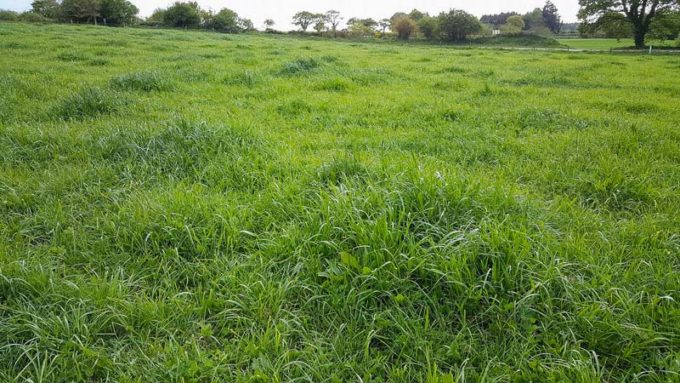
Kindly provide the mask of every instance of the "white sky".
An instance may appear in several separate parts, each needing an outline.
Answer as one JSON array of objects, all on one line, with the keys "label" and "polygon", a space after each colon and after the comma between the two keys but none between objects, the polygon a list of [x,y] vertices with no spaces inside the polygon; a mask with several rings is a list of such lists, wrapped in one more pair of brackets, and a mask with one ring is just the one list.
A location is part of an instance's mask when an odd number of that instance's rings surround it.
[{"label": "white sky", "polygon": [[[498,13],[506,11],[513,11],[524,13],[534,8],[543,6],[546,0],[479,0],[475,1],[453,0],[227,0],[197,0],[203,8],[216,10],[227,7],[237,12],[240,16],[249,18],[254,21],[256,27],[261,28],[264,20],[268,18],[274,19],[276,23],[275,28],[282,30],[294,29],[290,20],[297,11],[304,10],[320,13],[332,9],[340,11],[345,20],[354,17],[379,19],[389,17],[397,11],[409,11],[414,8],[434,14],[453,8],[462,9],[478,16],[485,14]],[[552,0],[558,8],[565,22],[577,22],[578,0]],[[175,0],[131,0],[140,10],[140,16],[145,17],[151,14],[157,7],[166,7]],[[0,9],[8,9],[18,11],[29,10],[32,0],[0,0]]]}]

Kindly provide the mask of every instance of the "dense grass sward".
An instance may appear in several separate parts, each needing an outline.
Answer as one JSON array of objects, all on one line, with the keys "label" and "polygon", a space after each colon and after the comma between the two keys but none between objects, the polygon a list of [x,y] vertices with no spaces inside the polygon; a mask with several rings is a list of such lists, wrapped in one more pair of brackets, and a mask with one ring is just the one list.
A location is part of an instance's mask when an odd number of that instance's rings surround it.
[{"label": "dense grass sward", "polygon": [[677,381],[680,370],[680,129],[679,58],[575,53],[519,52],[303,40],[286,37],[47,25],[0,24],[0,381],[218,382],[351,381],[378,382],[549,381]]}]

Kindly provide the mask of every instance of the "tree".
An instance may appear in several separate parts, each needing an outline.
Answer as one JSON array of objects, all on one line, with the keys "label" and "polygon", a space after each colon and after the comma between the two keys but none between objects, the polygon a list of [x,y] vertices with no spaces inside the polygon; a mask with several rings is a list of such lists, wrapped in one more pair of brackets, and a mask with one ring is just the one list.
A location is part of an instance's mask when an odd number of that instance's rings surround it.
[{"label": "tree", "polygon": [[542,11],[543,21],[545,25],[551,32],[556,34],[560,32],[562,24],[561,18],[559,14],[556,6],[549,0],[545,4]]},{"label": "tree", "polygon": [[97,25],[97,18],[100,17],[100,5],[98,1],[94,0],[63,0],[61,7],[62,16],[66,21],[75,22],[92,22]]},{"label": "tree", "polygon": [[353,17],[348,20],[347,23],[350,26],[355,24],[359,24],[365,27],[373,30],[374,29],[378,26],[378,22],[371,18],[363,19]]},{"label": "tree", "polygon": [[57,0],[37,0],[32,2],[32,12],[40,15],[46,18],[52,19],[56,19],[59,15],[60,9],[60,5]]},{"label": "tree", "polygon": [[0,9],[0,21],[17,21],[19,18],[19,14],[16,12],[10,10],[6,10]]},{"label": "tree", "polygon": [[439,26],[441,30],[442,38],[448,41],[463,41],[470,35],[478,33],[482,30],[482,25],[476,17],[464,11],[452,9],[447,13],[443,12],[438,16],[439,22]]},{"label": "tree", "polygon": [[489,24],[496,26],[500,26],[506,24],[509,17],[514,16],[519,16],[519,14],[515,12],[506,12],[502,13],[493,15],[486,15],[482,16],[480,20],[482,23]]},{"label": "tree", "polygon": [[264,23],[266,30],[271,30],[275,24],[275,21],[272,19],[266,19],[264,22]]},{"label": "tree", "polygon": [[409,17],[409,15],[403,12],[397,12],[391,16],[390,21],[392,24],[397,20],[403,17]]},{"label": "tree", "polygon": [[603,16],[609,13],[616,13],[623,14],[632,25],[634,38],[636,47],[641,48],[645,47],[645,38],[654,19],[661,14],[668,11],[677,10],[680,6],[680,0],[579,0],[580,9],[579,14],[579,18],[585,26],[586,25],[598,22]]},{"label": "tree", "polygon": [[649,36],[654,39],[662,41],[665,40],[676,40],[680,34],[680,11],[676,11],[674,12],[665,12],[656,17],[650,27]]},{"label": "tree", "polygon": [[391,27],[392,23],[393,22],[389,19],[382,19],[378,24],[381,30],[382,36],[385,36],[386,32],[387,29]]},{"label": "tree", "polygon": [[238,21],[238,27],[239,27],[241,31],[247,32],[254,31],[255,27],[253,21],[247,18],[240,18],[239,16]]},{"label": "tree", "polygon": [[416,22],[407,16],[401,16],[394,21],[392,25],[392,29],[397,33],[399,39],[405,40],[409,39],[411,35],[417,31],[417,26]]},{"label": "tree", "polygon": [[429,15],[428,14],[422,12],[417,9],[413,9],[408,15],[412,20],[418,22],[425,17]]},{"label": "tree", "polygon": [[238,33],[245,29],[240,23],[238,15],[235,11],[227,8],[222,8],[218,13],[213,16],[212,23],[212,28],[217,31],[227,33]]},{"label": "tree", "polygon": [[163,24],[170,27],[195,28],[200,27],[201,21],[200,8],[196,2],[176,2],[166,10],[163,15]]},{"label": "tree", "polygon": [[315,30],[318,34],[322,34],[326,29],[325,16],[324,14],[316,14],[316,19],[314,24],[314,28]]},{"label": "tree", "polygon": [[135,17],[139,11],[137,7],[128,1],[124,0],[100,0],[100,15],[104,22],[104,24],[113,25],[126,25],[134,23]]},{"label": "tree", "polygon": [[532,30],[534,31],[546,28],[543,18],[543,10],[540,8],[536,8],[530,12],[529,12],[522,16],[525,24],[524,30]]},{"label": "tree", "polygon": [[324,16],[324,20],[331,28],[334,34],[334,36],[337,36],[337,28],[340,23],[342,19],[339,12],[334,10],[331,10],[326,12]]},{"label": "tree", "polygon": [[525,25],[524,19],[520,15],[515,15],[507,18],[507,22],[502,27],[502,31],[505,33],[519,33],[524,29]]},{"label": "tree", "polygon": [[297,25],[301,28],[303,32],[306,32],[309,26],[313,24],[317,19],[317,15],[310,12],[304,11],[296,13],[293,17],[293,25]]},{"label": "tree", "polygon": [[592,23],[580,25],[578,29],[581,34],[589,35],[598,34],[602,34],[608,38],[615,38],[618,40],[625,38],[632,37],[633,33],[633,27],[629,20],[621,13],[611,12],[602,15],[598,20]]},{"label": "tree", "polygon": [[353,24],[348,22],[349,27],[348,30],[350,35],[354,37],[361,37],[372,36],[375,32],[375,30],[363,23],[359,20],[354,20]]},{"label": "tree", "polygon": [[164,24],[166,10],[161,8],[156,8],[158,9],[155,9],[151,16],[150,16],[145,20],[145,24],[147,25],[156,26],[160,26]]},{"label": "tree", "polygon": [[437,19],[428,15],[424,15],[421,19],[417,21],[418,28],[423,35],[427,39],[433,39],[436,33],[438,26]]}]

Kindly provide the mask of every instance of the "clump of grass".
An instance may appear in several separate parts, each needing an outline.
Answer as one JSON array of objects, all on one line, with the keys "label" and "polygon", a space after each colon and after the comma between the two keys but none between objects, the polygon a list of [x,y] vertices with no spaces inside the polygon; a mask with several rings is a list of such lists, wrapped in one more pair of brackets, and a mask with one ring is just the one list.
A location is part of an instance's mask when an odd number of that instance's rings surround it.
[{"label": "clump of grass", "polygon": [[489,83],[484,83],[484,87],[479,91],[479,95],[482,96],[491,96],[495,94],[497,92],[491,86]]},{"label": "clump of grass", "polygon": [[330,55],[325,55],[320,57],[320,60],[327,63],[333,63],[337,64],[342,62],[338,56]]},{"label": "clump of grass", "polygon": [[252,88],[264,82],[264,76],[257,72],[247,70],[242,72],[234,74],[229,75],[223,79],[223,83],[227,85],[238,86],[244,86],[250,88]]},{"label": "clump of grass", "polygon": [[340,78],[336,78],[332,79],[326,80],[319,84],[314,87],[315,90],[334,92],[341,92],[345,91],[349,89],[351,85],[347,80]]},{"label": "clump of grass", "polygon": [[314,109],[312,106],[306,102],[298,99],[293,101],[287,102],[277,107],[277,110],[279,114],[290,117],[299,115],[310,112]]},{"label": "clump of grass", "polygon": [[164,73],[157,71],[146,71],[140,72],[130,73],[116,77],[111,80],[111,86],[115,89],[129,91],[141,91],[146,92],[174,90],[174,83]]},{"label": "clump of grass", "polygon": [[366,182],[369,176],[369,169],[364,165],[353,155],[348,155],[339,158],[335,158],[330,162],[325,164],[317,170],[317,176],[320,182],[326,185],[337,185],[350,182],[362,184]]},{"label": "clump of grass", "polygon": [[84,61],[88,60],[89,57],[84,53],[80,52],[64,52],[57,55],[57,59],[67,62],[77,62]]},{"label": "clump of grass", "polygon": [[349,73],[348,77],[355,83],[362,86],[368,86],[380,84],[385,84],[399,77],[390,70],[379,68],[374,68],[372,69],[354,70]]},{"label": "clump of grass", "polygon": [[310,72],[320,67],[321,63],[317,59],[311,58],[304,58],[285,63],[279,72],[280,75],[291,76],[302,75]]},{"label": "clump of grass", "polygon": [[520,110],[513,123],[519,132],[527,130],[550,132],[572,129],[585,129],[591,125],[588,121],[575,118],[556,110],[545,108],[529,108]]},{"label": "clump of grass", "polygon": [[204,53],[206,54],[201,54],[200,57],[204,59],[219,59],[224,58],[224,55],[216,53]]},{"label": "clump of grass", "polygon": [[449,73],[462,74],[467,72],[469,71],[465,68],[458,66],[454,66],[449,66],[445,68],[440,72],[445,73]]},{"label": "clump of grass", "polygon": [[96,58],[98,59],[93,59],[88,61],[88,65],[93,66],[106,66],[110,65],[111,62],[108,60],[100,58]]},{"label": "clump of grass", "polygon": [[454,109],[450,109],[452,110],[447,110],[442,113],[441,115],[442,117],[445,121],[454,122],[460,121],[463,118],[464,114],[462,111]]},{"label": "clump of grass", "polygon": [[86,87],[78,92],[66,97],[57,108],[56,113],[60,118],[67,120],[76,120],[90,118],[94,118],[103,115],[115,113],[121,110],[128,102],[124,97],[120,94],[96,87]]}]

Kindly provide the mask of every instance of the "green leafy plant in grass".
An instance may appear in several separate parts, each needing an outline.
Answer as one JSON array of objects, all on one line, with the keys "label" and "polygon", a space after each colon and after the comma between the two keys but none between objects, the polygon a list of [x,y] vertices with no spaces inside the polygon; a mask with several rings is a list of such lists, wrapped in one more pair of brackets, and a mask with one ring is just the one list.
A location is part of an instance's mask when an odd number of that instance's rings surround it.
[{"label": "green leafy plant in grass", "polygon": [[142,72],[130,73],[116,77],[111,80],[111,84],[114,89],[130,91],[141,91],[145,92],[162,91],[166,91],[173,90],[175,86],[165,73],[158,71],[146,71]]},{"label": "green leafy plant in grass", "polygon": [[60,118],[67,120],[74,120],[98,117],[102,115],[112,114],[120,111],[129,101],[121,94],[97,87],[86,87],[78,92],[66,97],[57,108],[56,113]]}]

